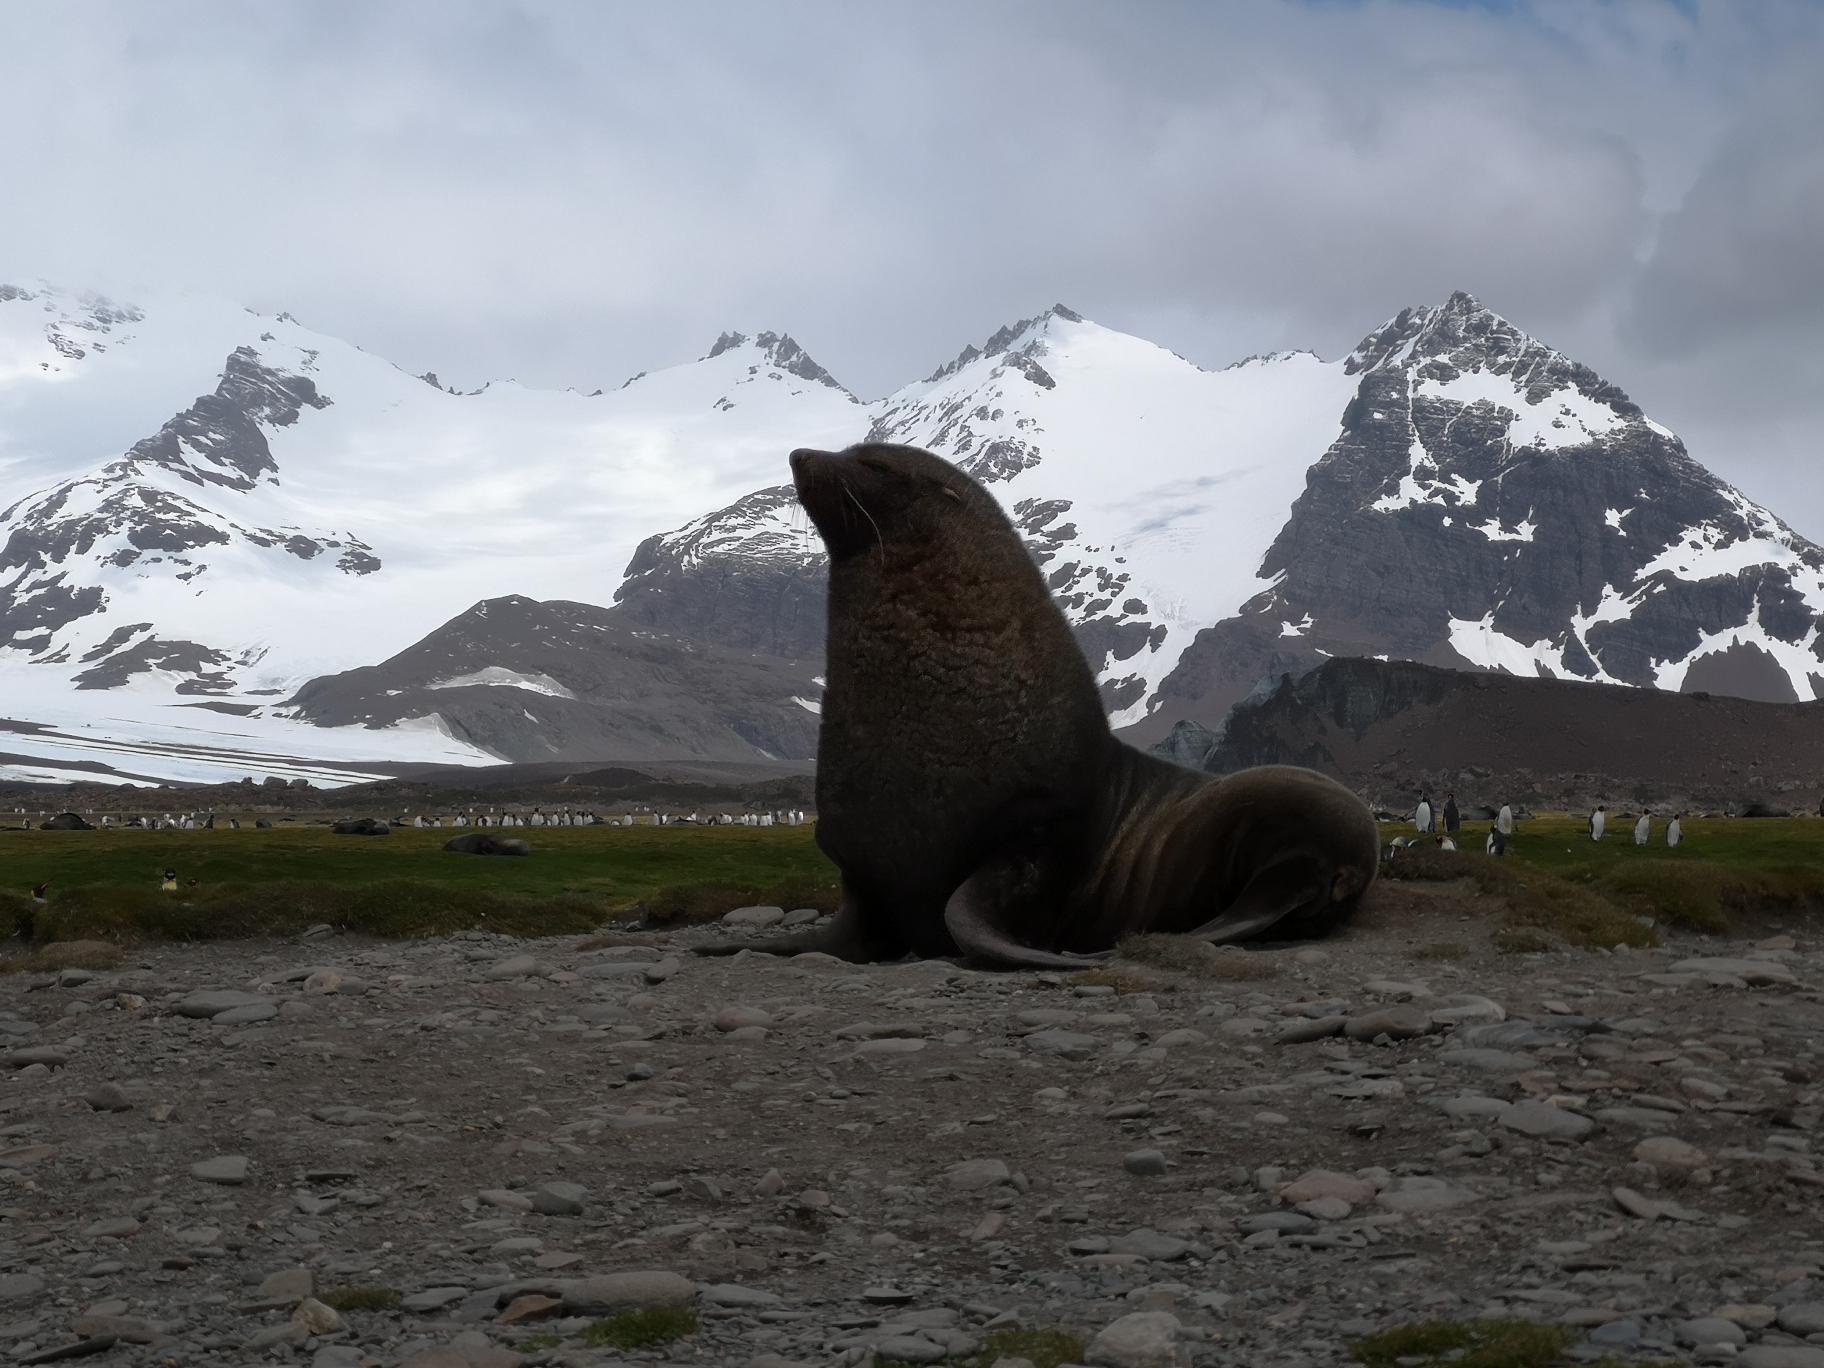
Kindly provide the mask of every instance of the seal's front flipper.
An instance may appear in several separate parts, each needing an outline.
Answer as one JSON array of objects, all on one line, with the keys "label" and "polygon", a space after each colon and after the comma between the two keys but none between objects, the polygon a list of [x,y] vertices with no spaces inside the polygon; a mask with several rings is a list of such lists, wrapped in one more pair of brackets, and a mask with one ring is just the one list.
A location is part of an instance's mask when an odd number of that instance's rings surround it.
[{"label": "seal's front flipper", "polygon": [[1005,929],[1002,916],[1007,899],[1008,877],[1014,870],[1015,862],[1003,859],[982,866],[953,893],[946,905],[944,920],[947,929],[969,962],[978,968],[1005,968],[1078,969],[1089,967],[1108,957],[1109,952],[1083,955],[1042,950],[1021,942]]},{"label": "seal's front flipper", "polygon": [[852,896],[845,890],[843,901],[831,924],[801,933],[758,940],[720,941],[694,947],[694,953],[707,956],[730,956],[745,950],[784,956],[815,952],[825,953],[849,962],[864,963],[899,959],[905,950],[886,945],[868,931]]},{"label": "seal's front flipper", "polygon": [[1213,943],[1230,943],[1255,937],[1282,920],[1325,900],[1330,881],[1328,868],[1321,861],[1307,857],[1291,857],[1257,872],[1233,903],[1214,919],[1183,934]]}]

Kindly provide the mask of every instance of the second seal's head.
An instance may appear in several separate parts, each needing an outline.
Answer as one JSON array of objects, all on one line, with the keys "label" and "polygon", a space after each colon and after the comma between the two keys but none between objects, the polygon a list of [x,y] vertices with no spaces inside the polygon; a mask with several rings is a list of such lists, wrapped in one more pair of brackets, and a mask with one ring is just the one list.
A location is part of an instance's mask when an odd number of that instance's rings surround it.
[{"label": "second seal's head", "polygon": [[1005,528],[1005,520],[993,498],[951,464],[918,448],[886,444],[860,444],[837,453],[798,448],[790,456],[797,496],[836,561],[877,549],[931,547],[954,535],[958,520]]}]

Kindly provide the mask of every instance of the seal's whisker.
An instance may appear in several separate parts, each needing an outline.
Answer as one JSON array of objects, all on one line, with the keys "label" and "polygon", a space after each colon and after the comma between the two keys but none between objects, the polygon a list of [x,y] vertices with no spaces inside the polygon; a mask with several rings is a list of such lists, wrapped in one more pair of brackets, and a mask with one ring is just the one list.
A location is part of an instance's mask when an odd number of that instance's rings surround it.
[{"label": "seal's whisker", "polygon": [[846,483],[843,487],[844,492],[848,497],[862,513],[873,527],[876,535],[878,548],[883,566],[885,565],[884,546],[884,537],[876,521]]}]

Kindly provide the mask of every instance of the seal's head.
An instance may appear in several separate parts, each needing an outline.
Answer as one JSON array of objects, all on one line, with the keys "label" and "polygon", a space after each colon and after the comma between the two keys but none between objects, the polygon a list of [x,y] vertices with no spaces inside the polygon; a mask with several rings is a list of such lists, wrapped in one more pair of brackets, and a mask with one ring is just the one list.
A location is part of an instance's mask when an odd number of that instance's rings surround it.
[{"label": "seal's head", "polygon": [[950,463],[917,448],[870,442],[836,453],[807,449],[794,450],[790,459],[799,500],[821,535],[833,559],[838,561],[879,549],[934,546],[955,535],[959,521],[1005,530],[1007,521],[992,497]]}]

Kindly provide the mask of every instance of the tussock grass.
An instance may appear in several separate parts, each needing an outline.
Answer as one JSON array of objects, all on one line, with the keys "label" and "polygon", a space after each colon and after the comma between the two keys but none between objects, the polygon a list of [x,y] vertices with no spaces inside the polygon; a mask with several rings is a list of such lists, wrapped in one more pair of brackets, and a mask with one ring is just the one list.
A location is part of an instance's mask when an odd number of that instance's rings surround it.
[{"label": "tussock grass", "polygon": [[610,914],[605,901],[574,893],[541,898],[493,893],[409,879],[394,879],[354,885],[294,881],[246,886],[222,885],[175,894],[144,888],[91,885],[54,893],[46,905],[34,909],[24,930],[36,946],[79,940],[127,945],[156,940],[190,941],[245,937],[295,935],[322,923],[346,931],[389,937],[414,938],[479,928],[521,937],[592,931]]},{"label": "tussock grass", "polygon": [[68,968],[102,970],[114,968],[122,958],[121,946],[107,942],[86,941],[56,942],[44,946],[29,956],[0,960],[0,973],[25,972],[53,972]]},{"label": "tussock grass", "polygon": [[1349,1346],[1351,1356],[1371,1368],[1393,1368],[1397,1365],[1449,1364],[1453,1368],[1548,1368],[1580,1337],[1574,1329],[1516,1319],[1480,1319],[1476,1320],[1415,1322],[1381,1331]]},{"label": "tussock grass", "polygon": [[1481,892],[1504,899],[1508,908],[1502,932],[1533,931],[1535,941],[1548,939],[1579,947],[1650,946],[1658,943],[1654,931],[1596,889],[1517,860],[1421,847],[1402,851],[1383,866],[1382,877],[1394,880],[1423,881],[1473,880]]},{"label": "tussock grass", "polygon": [[648,1307],[621,1312],[593,1323],[582,1334],[583,1342],[590,1347],[638,1348],[662,1343],[694,1334],[698,1328],[696,1311],[682,1307]]},{"label": "tussock grass", "polygon": [[1565,878],[1590,885],[1630,912],[1683,923],[1699,930],[1719,934],[1728,933],[1731,912],[1824,909],[1824,865],[1741,866],[1701,860],[1637,859],[1566,871]]},{"label": "tussock grass", "polygon": [[1052,1329],[1028,1329],[1009,1327],[989,1333],[984,1339],[980,1351],[966,1362],[967,1368],[989,1368],[1000,1358],[1028,1359],[1037,1368],[1058,1368],[1061,1364],[1082,1362],[1085,1347],[1079,1337],[1068,1332]]}]

